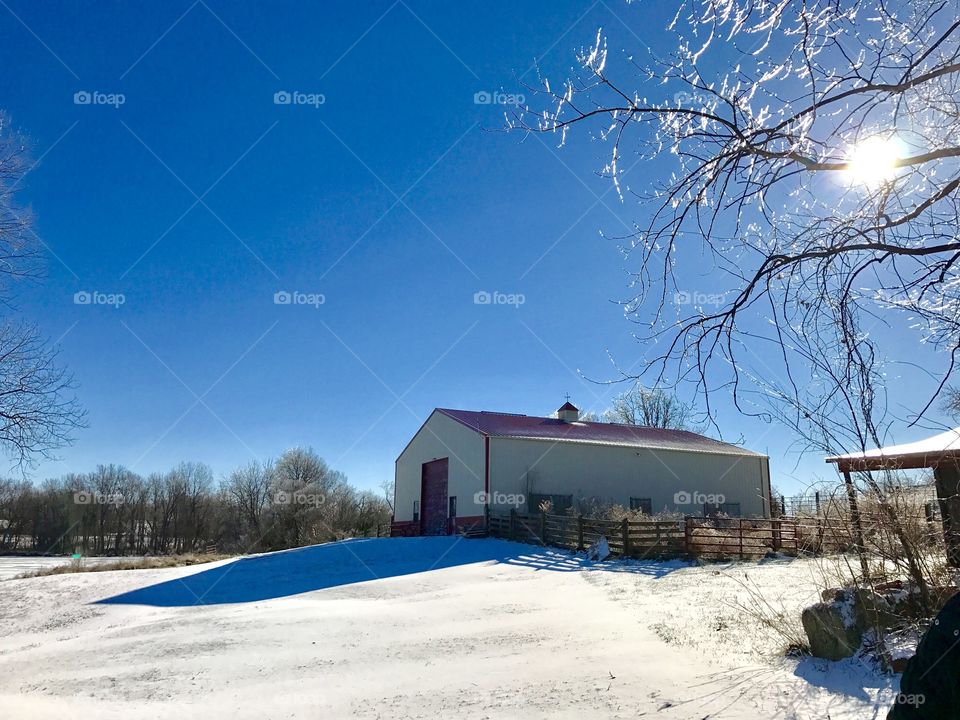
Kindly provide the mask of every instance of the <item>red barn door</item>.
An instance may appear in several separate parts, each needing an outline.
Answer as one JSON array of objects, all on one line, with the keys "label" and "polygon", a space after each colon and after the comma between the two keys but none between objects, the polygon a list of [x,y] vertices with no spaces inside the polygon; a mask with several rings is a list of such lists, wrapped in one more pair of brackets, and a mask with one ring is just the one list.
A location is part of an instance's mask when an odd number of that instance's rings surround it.
[{"label": "red barn door", "polygon": [[448,520],[447,516],[448,494],[448,470],[449,462],[448,457],[422,464],[421,507],[421,535],[443,535],[448,534]]}]

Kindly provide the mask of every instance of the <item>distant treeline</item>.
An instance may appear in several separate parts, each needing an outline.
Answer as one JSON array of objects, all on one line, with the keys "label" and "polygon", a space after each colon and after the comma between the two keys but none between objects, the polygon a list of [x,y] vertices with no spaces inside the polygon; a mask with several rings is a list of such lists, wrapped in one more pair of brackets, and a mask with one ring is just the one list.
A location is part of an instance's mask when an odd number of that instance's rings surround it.
[{"label": "distant treeline", "polygon": [[342,473],[334,470],[310,449],[292,448],[275,461],[255,462],[236,470],[217,484],[208,465],[184,462],[168,473],[157,473],[144,477],[117,465],[101,465],[94,471],[35,484],[25,480],[0,479],[0,551],[134,555],[216,551],[241,553],[280,549],[357,536],[388,532],[392,511],[385,497],[351,487]]}]

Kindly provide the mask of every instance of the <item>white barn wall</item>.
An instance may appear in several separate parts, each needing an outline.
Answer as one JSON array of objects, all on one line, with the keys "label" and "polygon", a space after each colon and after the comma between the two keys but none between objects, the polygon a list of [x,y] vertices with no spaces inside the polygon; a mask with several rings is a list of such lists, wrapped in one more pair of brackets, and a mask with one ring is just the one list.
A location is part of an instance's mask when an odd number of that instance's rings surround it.
[{"label": "white barn wall", "polygon": [[483,505],[474,506],[474,495],[484,490],[485,445],[483,436],[441,413],[434,411],[397,459],[395,472],[396,488],[394,519],[399,522],[413,520],[413,502],[420,500],[422,464],[436,459],[449,458],[448,481],[448,495],[458,497],[457,514],[462,517],[483,514]]},{"label": "white barn wall", "polygon": [[[709,494],[723,494],[728,502],[740,502],[742,516],[769,516],[769,480],[768,457],[758,455],[735,455],[626,447],[547,440],[492,437],[490,453],[491,494],[494,500],[505,500],[501,495],[538,493],[573,495],[574,500],[593,498],[628,506],[630,496],[651,498],[653,511],[674,510],[690,514],[700,514],[702,507],[674,504],[674,494],[679,490]],[[491,506],[492,511],[505,511],[510,509],[506,503]]]}]

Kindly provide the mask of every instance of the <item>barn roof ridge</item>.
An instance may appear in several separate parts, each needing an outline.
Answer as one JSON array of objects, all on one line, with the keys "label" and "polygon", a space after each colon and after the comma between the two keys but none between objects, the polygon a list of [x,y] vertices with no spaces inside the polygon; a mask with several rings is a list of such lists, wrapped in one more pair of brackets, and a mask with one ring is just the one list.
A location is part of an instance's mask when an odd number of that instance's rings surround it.
[{"label": "barn roof ridge", "polygon": [[546,440],[655,449],[765,457],[765,455],[719,440],[686,430],[658,428],[617,423],[608,423],[585,421],[568,422],[555,418],[489,411],[472,411],[438,407],[434,410],[487,437],[505,437],[519,439]]}]

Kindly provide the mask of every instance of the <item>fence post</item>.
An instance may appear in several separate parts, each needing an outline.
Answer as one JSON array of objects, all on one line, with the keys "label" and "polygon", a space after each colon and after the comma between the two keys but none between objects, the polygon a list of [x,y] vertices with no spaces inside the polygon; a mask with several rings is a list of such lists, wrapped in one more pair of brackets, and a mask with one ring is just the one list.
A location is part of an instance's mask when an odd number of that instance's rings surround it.
[{"label": "fence post", "polygon": [[515,540],[516,514],[516,510],[511,508],[510,512],[509,527],[509,537],[511,540]]},{"label": "fence post", "polygon": [[745,559],[744,558],[744,549],[743,526],[743,522],[742,518],[738,520],[739,549],[739,555],[741,560]]},{"label": "fence post", "polygon": [[685,523],[684,548],[686,553],[692,556],[693,554],[693,538],[692,517],[685,517]]},{"label": "fence post", "polygon": [[856,494],[857,492],[850,475],[850,471],[844,471],[844,479],[847,492],[850,512],[853,523],[855,536],[854,535],[855,546],[860,562],[861,570],[863,574],[864,581],[869,580],[869,569],[866,556],[863,531],[860,512]]},{"label": "fence post", "polygon": [[578,530],[577,547],[578,551],[582,551],[584,549],[583,534],[584,536],[583,518],[582,514],[577,516],[578,526]]},{"label": "fence post", "polygon": [[545,511],[541,511],[540,526],[540,537],[542,545],[547,545],[547,515]]},{"label": "fence post", "polygon": [[622,557],[629,557],[631,553],[630,544],[629,521],[626,517],[622,521]]},{"label": "fence post", "polygon": [[782,545],[781,534],[781,521],[777,520],[771,520],[773,550],[776,552],[780,550]]},{"label": "fence post", "polygon": [[815,495],[815,503],[816,513],[819,517],[821,507],[820,492],[816,490]]}]

